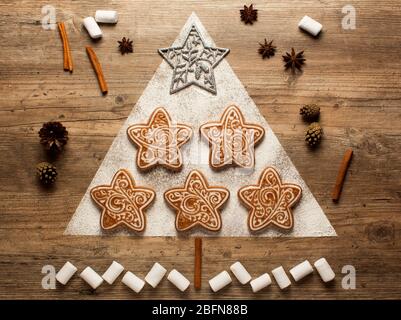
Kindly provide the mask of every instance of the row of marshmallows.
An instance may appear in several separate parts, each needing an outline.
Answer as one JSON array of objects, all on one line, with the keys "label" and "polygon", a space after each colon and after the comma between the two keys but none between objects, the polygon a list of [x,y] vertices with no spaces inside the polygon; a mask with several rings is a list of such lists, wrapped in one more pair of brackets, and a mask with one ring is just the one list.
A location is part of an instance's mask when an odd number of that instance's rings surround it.
[{"label": "row of marshmallows", "polygon": [[[146,276],[144,281],[128,270],[122,278],[123,283],[137,293],[141,291],[145,284],[145,281],[155,289],[167,272],[165,268],[156,262]],[[113,262],[103,275],[101,276],[88,266],[81,272],[80,277],[94,289],[98,288],[104,281],[112,285],[125,268],[115,260]],[[244,285],[250,283],[253,292],[257,292],[270,285],[272,281],[269,274],[265,273],[253,280],[249,273],[241,263],[237,261],[229,267],[240,283]],[[325,258],[321,258],[313,264],[324,282],[332,281],[335,277],[335,274]],[[232,282],[232,279],[227,271],[223,271],[208,281],[213,292],[217,292]],[[293,267],[289,271],[293,278],[297,282],[313,272],[312,266],[307,259],[305,261]],[[167,279],[181,291],[185,291],[190,286],[190,281],[178,271],[174,269],[168,274]],[[59,271],[56,276],[57,281],[64,285],[70,280],[77,270],[75,266],[67,261]],[[284,289],[292,284],[283,267],[281,266],[271,271],[280,289]]]},{"label": "row of marshmallows", "polygon": [[[144,281],[133,273],[129,271],[126,272],[121,281],[132,290],[138,293],[142,290],[145,284],[145,281],[154,288],[158,285],[167,272],[167,271],[163,266],[156,262],[146,276]],[[120,274],[124,271],[124,267],[114,260],[105,273],[101,276],[90,267],[86,267],[80,274],[80,277],[95,290],[105,281],[109,284],[113,284]],[[77,269],[73,264],[67,261],[56,275],[56,280],[65,286],[67,283],[75,273]],[[174,269],[168,274],[167,279],[176,286],[179,290],[184,291],[189,287],[190,281],[177,270]]]},{"label": "row of marshmallows", "polygon": [[101,38],[102,36],[102,32],[98,24],[98,23],[102,23],[115,24],[118,22],[118,15],[117,11],[107,10],[97,10],[94,18],[90,16],[83,19],[83,23],[91,38],[96,39]]},{"label": "row of marshmallows", "polygon": [[[270,285],[272,281],[268,273],[265,273],[258,277],[252,280],[252,277],[242,264],[238,261],[230,266],[230,269],[240,283],[244,285],[250,283],[253,292],[257,292]],[[323,281],[327,282],[331,281],[335,278],[335,274],[325,258],[319,258],[314,264],[315,267]],[[306,260],[290,269],[289,271],[293,278],[297,282],[313,272],[313,268],[309,261]],[[232,279],[227,271],[223,271],[209,281],[210,286],[213,291],[216,292],[220,290],[232,282]],[[279,287],[283,290],[291,285],[291,280],[287,275],[283,267],[280,266],[271,271]]]}]

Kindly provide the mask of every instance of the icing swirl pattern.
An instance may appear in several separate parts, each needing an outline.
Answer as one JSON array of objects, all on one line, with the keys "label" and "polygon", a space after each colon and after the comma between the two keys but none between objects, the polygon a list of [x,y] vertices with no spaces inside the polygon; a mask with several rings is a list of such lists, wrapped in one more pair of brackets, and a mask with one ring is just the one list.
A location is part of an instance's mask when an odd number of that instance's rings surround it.
[{"label": "icing swirl pattern", "polygon": [[237,106],[229,106],[224,112],[221,118],[220,122],[209,122],[201,126],[200,130],[203,137],[207,139],[210,146],[209,163],[212,168],[217,169],[230,165],[236,165],[245,168],[254,168],[255,156],[254,149],[256,144],[261,140],[264,135],[264,128],[258,125],[246,123],[243,115]]},{"label": "icing swirl pattern", "polygon": [[187,142],[188,142],[192,135],[192,131],[190,127],[182,124],[172,124],[172,120],[167,112],[164,108],[157,108],[152,114],[148,124],[131,125],[127,130],[128,137],[139,147],[137,155],[137,164],[138,168],[146,170],[160,164],[171,170],[178,170],[182,168],[183,162],[180,147]]},{"label": "icing swirl pattern", "polygon": [[226,201],[229,196],[229,191],[225,188],[209,186],[204,176],[199,171],[195,170],[188,175],[184,188],[171,189],[164,193],[165,198],[169,205],[173,207],[177,212],[176,219],[176,229],[179,231],[184,231],[192,228],[196,226],[200,226],[212,231],[217,231],[221,229],[222,224],[219,209]]},{"label": "icing swirl pattern", "polygon": [[248,225],[251,231],[255,231],[262,230],[270,225],[274,225],[279,228],[285,230],[293,229],[293,215],[290,208],[300,199],[302,192],[301,186],[293,184],[283,184],[279,175],[275,169],[269,167],[264,170],[259,180],[258,185],[253,185],[241,188],[238,193],[239,198],[246,206],[250,208],[248,219]]},{"label": "icing swirl pattern", "polygon": [[146,219],[143,210],[155,199],[155,192],[149,188],[135,187],[134,181],[127,170],[121,169],[115,175],[110,185],[103,185],[95,187],[91,190],[91,196],[94,201],[102,210],[100,221],[101,227],[105,230],[113,229],[120,225],[124,225],[133,230],[141,233],[146,228]]}]

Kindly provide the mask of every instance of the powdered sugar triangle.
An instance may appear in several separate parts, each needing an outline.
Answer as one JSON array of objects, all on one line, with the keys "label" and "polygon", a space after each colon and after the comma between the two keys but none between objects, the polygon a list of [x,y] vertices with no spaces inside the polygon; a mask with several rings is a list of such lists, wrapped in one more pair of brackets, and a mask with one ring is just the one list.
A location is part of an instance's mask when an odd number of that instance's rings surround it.
[{"label": "powdered sugar triangle", "polygon": [[[336,236],[336,233],[315,198],[291,161],[265,119],[231,68],[224,58],[214,70],[217,92],[216,96],[194,85],[173,94],[169,94],[173,70],[167,62],[162,62],[116,137],[66,229],[64,234],[75,235],[102,235],[107,234],[100,228],[100,211],[90,196],[90,190],[97,185],[109,184],[117,171],[123,168],[129,170],[137,185],[154,189],[156,193],[156,201],[146,210],[147,226],[141,236],[177,236],[181,235],[175,228],[175,212],[168,207],[162,195],[167,189],[183,186],[190,171],[196,169],[201,171],[211,185],[227,187],[230,192],[230,198],[222,209],[222,229],[218,234],[197,229],[184,234],[194,236],[255,237],[309,237]],[[218,172],[209,167],[209,147],[199,136],[199,127],[206,122],[213,120],[218,121],[225,108],[234,104],[240,108],[247,122],[259,124],[265,129],[265,137],[255,149],[256,164],[254,170],[248,172],[235,166]],[[128,138],[126,131],[129,125],[147,122],[154,109],[160,106],[164,107],[175,121],[193,126],[194,136],[183,148],[184,167],[180,172],[171,172],[160,166],[145,173],[138,171],[135,160],[137,149]],[[270,228],[256,234],[250,232],[247,225],[248,210],[240,203],[236,193],[240,188],[247,185],[256,184],[262,171],[269,166],[273,166],[279,173],[283,182],[298,184],[303,190],[302,198],[293,210],[294,218],[294,228],[286,233]],[[192,13],[173,45],[177,46],[183,43],[191,27],[195,25],[208,46],[216,46],[196,15]],[[115,234],[137,236],[137,234],[119,229]]]}]

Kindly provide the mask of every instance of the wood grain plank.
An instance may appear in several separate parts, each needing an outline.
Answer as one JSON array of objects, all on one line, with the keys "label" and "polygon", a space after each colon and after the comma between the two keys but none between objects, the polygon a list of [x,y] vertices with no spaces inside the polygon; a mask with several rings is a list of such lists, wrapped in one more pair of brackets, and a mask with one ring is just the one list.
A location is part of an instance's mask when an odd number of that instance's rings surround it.
[{"label": "wood grain plank", "polygon": [[[259,11],[259,20],[252,26],[241,24],[238,11],[244,3],[240,1],[143,1],[51,1],[57,11],[57,21],[65,21],[75,66],[72,76],[62,70],[62,47],[57,30],[47,32],[41,28],[41,8],[48,2],[29,0],[20,1],[2,0],[0,7],[0,176],[0,298],[105,299],[187,298],[192,299],[255,299],[306,299],[311,298],[334,299],[401,299],[400,267],[401,259],[401,163],[400,158],[401,130],[401,59],[401,15],[397,1],[357,0],[351,2],[357,10],[357,29],[348,31],[341,28],[342,8],[348,1],[310,0],[291,1],[275,0],[254,4]],[[59,268],[68,259],[82,270],[87,264],[102,273],[114,258],[140,276],[144,276],[156,260],[169,269],[176,268],[191,279],[193,275],[193,239],[179,238],[79,237],[63,236],[64,230],[114,138],[162,60],[156,50],[173,42],[192,10],[196,12],[216,43],[231,50],[227,60],[258,106],[337,231],[338,238],[266,239],[233,238],[229,240],[218,238],[203,239],[202,289],[181,294],[165,279],[156,290],[146,287],[140,295],[135,296],[119,281],[113,286],[102,286],[94,293],[76,276],[66,287],[48,291],[41,289],[42,265],[51,264]],[[275,286],[253,295],[249,287],[235,283],[217,295],[211,293],[206,281],[238,259],[256,276],[281,264],[288,268],[305,259],[312,261],[325,255],[339,277],[331,286],[324,286],[316,273],[284,294]],[[59,119],[67,126],[71,137],[65,152],[56,162],[61,175],[53,190],[45,190],[38,185],[34,175],[35,164],[47,158],[39,144],[37,133],[43,122]],[[322,113],[320,121],[325,131],[324,143],[313,153],[306,147],[303,138],[305,126],[298,114],[300,105],[311,102],[319,103]],[[102,7],[113,7],[121,14],[117,26],[104,26],[104,39],[92,43],[82,26],[81,19]],[[350,146],[355,152],[339,205],[333,204],[330,195],[343,152]],[[292,48],[305,50],[307,63],[302,74],[295,77],[283,71],[281,55]],[[95,76],[85,53],[85,45],[93,46],[101,61],[109,87],[108,96],[101,97]],[[316,40],[297,30],[297,23],[305,13],[324,23],[324,33]],[[344,290],[341,286],[341,267],[348,264],[355,265],[357,272],[357,290]],[[279,49],[274,59],[262,60],[257,53],[258,45],[265,37],[273,40]],[[134,39],[134,55],[119,55],[116,41],[124,36]]]}]

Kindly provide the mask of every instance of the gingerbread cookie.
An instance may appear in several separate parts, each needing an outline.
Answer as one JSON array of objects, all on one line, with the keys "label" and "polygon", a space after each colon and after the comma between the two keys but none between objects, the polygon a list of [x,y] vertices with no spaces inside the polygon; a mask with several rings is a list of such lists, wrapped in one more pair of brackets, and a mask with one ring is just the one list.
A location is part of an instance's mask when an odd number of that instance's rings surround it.
[{"label": "gingerbread cookie", "polygon": [[209,159],[210,166],[215,169],[218,169],[228,165],[236,165],[245,168],[253,168],[255,161],[254,146],[261,140],[264,135],[264,128],[258,125],[246,123],[243,115],[238,107],[233,105],[226,108],[219,122],[208,122],[200,127],[201,134],[209,141],[210,148]]},{"label": "gingerbread cookie", "polygon": [[302,190],[300,186],[293,184],[283,184],[279,175],[275,169],[268,167],[263,172],[259,179],[258,185],[252,185],[240,189],[238,193],[238,197],[246,206],[250,208],[248,219],[248,224],[251,231],[257,231],[266,228],[271,224],[285,230],[293,229],[293,216],[290,208],[301,198]]},{"label": "gingerbread cookie", "polygon": [[91,197],[102,209],[100,222],[103,229],[106,230],[112,229],[120,225],[124,225],[133,230],[141,233],[146,228],[146,219],[143,210],[155,199],[155,192],[151,189],[140,187],[136,187],[133,179],[127,170],[121,169],[114,176],[111,185],[103,185],[95,187],[91,190]]},{"label": "gingerbread cookie", "polygon": [[218,209],[225,203],[229,196],[229,192],[226,188],[211,186],[209,186],[205,178],[200,171],[194,170],[188,175],[184,188],[171,189],[165,192],[164,196],[166,200],[177,212],[175,225],[178,231],[184,231],[192,228],[198,225],[203,227],[211,231],[217,231],[221,229],[222,224],[219,210]]},{"label": "gingerbread cookie", "polygon": [[167,112],[164,108],[157,108],[152,114],[147,124],[132,125],[126,130],[129,137],[139,148],[137,155],[137,167],[144,170],[149,169],[159,164],[164,166],[169,169],[178,170],[182,168],[182,155],[180,149],[182,145],[189,141],[192,135],[192,131],[190,127],[182,124],[172,124],[172,120]]}]

